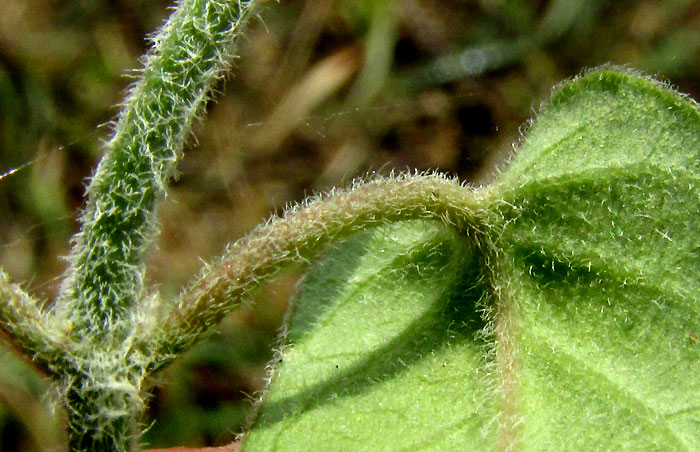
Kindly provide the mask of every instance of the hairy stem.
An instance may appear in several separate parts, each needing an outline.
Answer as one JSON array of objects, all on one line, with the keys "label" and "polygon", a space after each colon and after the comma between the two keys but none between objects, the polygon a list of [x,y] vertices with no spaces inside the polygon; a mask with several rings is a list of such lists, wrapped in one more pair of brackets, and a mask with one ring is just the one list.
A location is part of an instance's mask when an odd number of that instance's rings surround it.
[{"label": "hairy stem", "polygon": [[68,277],[62,287],[59,306],[72,321],[75,333],[115,337],[116,327],[143,294],[143,275],[142,254],[156,233],[154,217],[155,202],[165,194],[165,183],[173,171],[193,122],[209,97],[213,84],[224,75],[232,58],[232,44],[251,12],[254,1],[212,0],[181,0],[173,14],[153,40],[153,47],[145,59],[145,67],[137,83],[132,86],[116,123],[113,136],[88,188],[88,205],[82,216],[82,229],[75,239]]},{"label": "hairy stem", "polygon": [[65,374],[67,391],[63,394],[66,403],[70,451],[105,451],[128,452],[132,451],[140,436],[139,426],[145,407],[142,389],[144,373],[135,368],[123,364],[123,357],[107,358],[101,363],[88,356],[82,370]]},{"label": "hairy stem", "polygon": [[[51,364],[51,369],[58,382],[66,404],[71,451],[131,451],[139,436],[138,421],[144,409],[143,379],[151,359],[136,342],[135,308],[147,297],[143,284],[143,253],[157,232],[155,210],[157,201],[165,196],[166,182],[173,172],[194,121],[202,111],[215,83],[225,74],[233,57],[233,44],[253,10],[254,0],[179,0],[174,12],[152,41],[154,45],[144,59],[144,68],[137,82],[131,87],[114,127],[113,135],[106,145],[106,151],[87,189],[88,201],[81,218],[83,228],[75,238],[67,277],[62,285],[58,300],[45,323],[59,342],[54,349],[66,359]],[[31,346],[32,336],[8,330],[23,347]],[[36,318],[39,314],[28,311],[28,303],[9,305],[21,317],[20,307]]]},{"label": "hairy stem", "polygon": [[133,416],[118,416],[106,425],[100,425],[100,420],[105,420],[104,415],[97,418],[89,414],[99,411],[101,407],[95,405],[94,400],[86,399],[81,391],[77,391],[72,388],[67,395],[67,402],[71,408],[68,412],[69,446],[69,451],[106,451],[127,452],[134,449],[135,437],[133,433],[135,429]]},{"label": "hairy stem", "polygon": [[402,175],[355,184],[351,189],[332,192],[288,211],[284,217],[274,219],[256,229],[247,237],[234,243],[217,263],[206,271],[181,297],[179,301],[153,334],[157,347],[155,367],[160,367],[202,338],[209,328],[248,297],[252,290],[287,264],[293,262],[305,262],[328,243],[357,231],[384,224],[419,218],[439,220],[470,236],[477,246],[485,246],[484,240],[488,240],[488,221],[486,211],[481,210],[479,198],[485,196],[485,192],[468,188],[440,175]]},{"label": "hairy stem", "polygon": [[42,313],[37,301],[15,284],[11,284],[7,275],[0,270],[0,335],[2,336],[22,354],[43,372],[50,373],[50,364],[62,357],[55,344],[56,339],[46,327],[45,317]]}]

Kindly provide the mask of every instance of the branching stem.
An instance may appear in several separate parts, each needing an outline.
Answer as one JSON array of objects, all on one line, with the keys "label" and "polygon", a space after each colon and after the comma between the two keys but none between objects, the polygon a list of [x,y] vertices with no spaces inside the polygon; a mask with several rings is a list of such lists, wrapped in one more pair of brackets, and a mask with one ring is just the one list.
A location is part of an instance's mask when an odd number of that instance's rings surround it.
[{"label": "branching stem", "polygon": [[137,446],[140,433],[138,423],[145,407],[143,383],[148,374],[161,368],[205,336],[209,329],[250,295],[252,290],[287,264],[309,260],[328,243],[363,229],[394,222],[421,218],[441,221],[470,236],[477,247],[487,247],[490,221],[483,200],[489,192],[466,187],[450,179],[434,174],[404,175],[359,182],[350,189],[331,192],[288,211],[284,217],[271,220],[231,246],[218,263],[208,268],[163,317],[143,306],[152,297],[143,286],[143,254],[157,232],[155,213],[157,201],[162,199],[192,125],[210,96],[214,83],[224,75],[233,57],[232,45],[252,12],[255,0],[180,0],[173,14],[153,40],[153,49],[146,55],[144,71],[129,92],[104,155],[87,189],[88,201],[81,218],[83,228],[75,238],[68,272],[57,301],[49,312],[42,312],[36,301],[0,274],[0,332],[53,377],[66,403],[70,452],[131,451]]}]

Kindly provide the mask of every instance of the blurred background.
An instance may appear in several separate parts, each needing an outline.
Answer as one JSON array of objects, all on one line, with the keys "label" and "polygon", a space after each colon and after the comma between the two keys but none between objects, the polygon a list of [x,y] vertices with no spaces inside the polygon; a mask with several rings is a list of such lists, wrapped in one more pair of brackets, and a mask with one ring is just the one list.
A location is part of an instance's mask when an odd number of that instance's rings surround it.
[{"label": "blurred background", "polygon": [[[200,124],[179,168],[180,174],[159,213],[163,231],[149,258],[149,282],[166,296],[173,298],[207,260],[272,214],[310,194],[341,185],[369,172],[439,170],[475,184],[486,184],[511,153],[523,126],[557,83],[586,69],[608,63],[631,66],[667,81],[681,91],[700,99],[700,1],[682,0],[268,0],[240,43],[234,71]],[[147,44],[145,38],[161,24],[173,3],[162,0],[0,0],[0,266],[32,293],[49,301],[55,294],[83,198],[84,185],[100,155],[100,142],[105,139],[129,78]],[[214,335],[159,376],[149,412],[149,422],[155,419],[145,439],[151,447],[220,445],[232,441],[249,415],[289,299],[300,274],[298,270],[288,272],[260,291],[255,307],[229,315]],[[3,348],[0,352],[0,451],[61,450],[61,408],[53,409],[45,380]]]}]

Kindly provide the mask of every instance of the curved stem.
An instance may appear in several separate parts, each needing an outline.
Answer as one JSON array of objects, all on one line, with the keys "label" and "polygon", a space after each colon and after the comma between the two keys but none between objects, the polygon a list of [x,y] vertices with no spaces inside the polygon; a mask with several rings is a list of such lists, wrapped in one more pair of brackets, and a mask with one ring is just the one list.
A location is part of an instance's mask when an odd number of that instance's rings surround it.
[{"label": "curved stem", "polygon": [[351,189],[334,191],[290,210],[281,218],[276,218],[259,227],[246,237],[234,243],[217,263],[208,269],[180,298],[148,340],[156,344],[154,368],[159,368],[202,338],[209,328],[248,297],[253,289],[289,263],[306,261],[330,242],[357,231],[384,224],[419,218],[438,220],[470,236],[478,248],[485,246],[484,240],[488,240],[488,213],[482,209],[484,192],[463,186],[455,181],[436,174],[423,174],[383,178],[355,184]]}]

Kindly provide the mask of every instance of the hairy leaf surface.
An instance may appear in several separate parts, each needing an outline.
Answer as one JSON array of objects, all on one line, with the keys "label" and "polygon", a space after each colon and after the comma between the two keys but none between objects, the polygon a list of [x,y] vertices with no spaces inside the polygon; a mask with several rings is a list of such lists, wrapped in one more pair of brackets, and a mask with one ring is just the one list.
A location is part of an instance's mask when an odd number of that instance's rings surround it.
[{"label": "hairy leaf surface", "polygon": [[363,233],[333,248],[313,269],[297,302],[271,383],[258,418],[244,445],[247,451],[359,450],[424,451],[481,450],[700,450],[700,304],[700,241],[700,116],[695,105],[655,81],[630,73],[599,69],[558,88],[531,127],[516,156],[483,198],[491,242],[480,249],[458,234],[434,223],[410,222]]},{"label": "hairy leaf surface", "polygon": [[467,241],[454,232],[431,223],[415,221],[363,233],[334,248],[308,278],[290,323],[286,339],[288,344],[278,356],[282,362],[254,433],[247,441],[247,450],[354,450],[438,447],[448,450],[466,443],[476,448],[495,428],[496,407],[492,396],[493,383],[488,372],[488,344],[477,334],[485,327],[476,307],[482,294],[478,262]]}]

